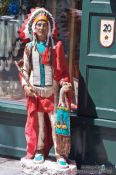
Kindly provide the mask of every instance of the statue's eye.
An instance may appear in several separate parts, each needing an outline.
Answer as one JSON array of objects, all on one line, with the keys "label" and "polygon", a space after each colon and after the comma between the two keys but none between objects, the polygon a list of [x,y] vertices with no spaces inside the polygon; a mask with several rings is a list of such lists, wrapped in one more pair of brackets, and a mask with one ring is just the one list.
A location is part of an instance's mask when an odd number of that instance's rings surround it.
[{"label": "statue's eye", "polygon": [[41,23],[37,23],[36,26],[40,27],[44,24]]}]

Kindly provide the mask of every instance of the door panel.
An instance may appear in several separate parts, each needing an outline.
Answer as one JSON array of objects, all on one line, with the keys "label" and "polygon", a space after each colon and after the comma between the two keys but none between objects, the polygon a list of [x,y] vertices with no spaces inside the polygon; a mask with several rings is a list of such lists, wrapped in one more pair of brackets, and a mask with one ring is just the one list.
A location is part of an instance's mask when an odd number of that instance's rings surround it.
[{"label": "door panel", "polygon": [[79,92],[79,110],[78,114],[81,115],[92,117],[104,118],[109,119],[116,120],[116,28],[116,22],[114,25],[114,39],[111,46],[107,48],[100,44],[100,28],[101,20],[112,20],[116,21],[116,1],[112,0],[85,0],[87,1],[83,1],[83,6],[82,25],[81,40],[80,63],[80,69]]}]

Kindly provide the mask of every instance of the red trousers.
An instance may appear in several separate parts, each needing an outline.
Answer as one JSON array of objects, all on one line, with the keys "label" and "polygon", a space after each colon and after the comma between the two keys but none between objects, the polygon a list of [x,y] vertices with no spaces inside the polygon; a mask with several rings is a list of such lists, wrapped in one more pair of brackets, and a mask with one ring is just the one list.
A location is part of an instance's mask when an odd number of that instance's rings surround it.
[{"label": "red trousers", "polygon": [[49,112],[53,111],[54,105],[54,96],[52,96],[46,99],[38,96],[38,98],[32,97],[27,97],[27,119],[25,129],[25,135],[27,143],[26,154],[26,158],[32,158],[34,155],[37,148],[38,138],[38,123],[37,112],[45,112],[45,145],[44,152],[45,150],[45,155],[46,157],[49,153],[49,149],[50,150],[53,144],[52,138],[52,134],[51,127],[48,115]]}]

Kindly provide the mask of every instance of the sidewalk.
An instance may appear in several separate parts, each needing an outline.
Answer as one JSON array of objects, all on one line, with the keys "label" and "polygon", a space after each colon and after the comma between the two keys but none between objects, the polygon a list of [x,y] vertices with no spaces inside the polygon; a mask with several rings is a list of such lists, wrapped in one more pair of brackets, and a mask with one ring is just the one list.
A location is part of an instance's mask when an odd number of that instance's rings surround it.
[{"label": "sidewalk", "polygon": [[0,157],[0,175],[25,175],[22,171],[21,165],[20,164],[20,160],[13,159],[9,158],[6,158]]}]

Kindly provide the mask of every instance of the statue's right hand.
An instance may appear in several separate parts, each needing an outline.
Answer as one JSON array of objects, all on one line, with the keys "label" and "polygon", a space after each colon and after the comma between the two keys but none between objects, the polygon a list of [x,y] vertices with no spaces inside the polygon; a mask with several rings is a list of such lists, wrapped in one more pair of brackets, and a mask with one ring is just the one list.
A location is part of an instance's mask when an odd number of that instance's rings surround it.
[{"label": "statue's right hand", "polygon": [[28,96],[34,96],[35,93],[33,89],[31,89],[33,88],[27,85],[25,85],[24,88],[25,91]]}]

